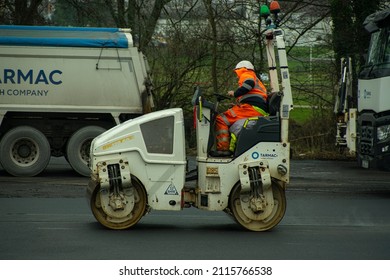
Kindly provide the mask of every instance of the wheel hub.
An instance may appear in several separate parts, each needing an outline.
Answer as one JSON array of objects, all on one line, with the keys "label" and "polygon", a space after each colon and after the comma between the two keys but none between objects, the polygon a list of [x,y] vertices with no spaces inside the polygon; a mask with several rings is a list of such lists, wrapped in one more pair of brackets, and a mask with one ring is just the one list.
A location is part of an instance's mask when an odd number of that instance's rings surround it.
[{"label": "wheel hub", "polygon": [[30,164],[34,163],[37,159],[38,149],[37,144],[32,141],[28,139],[20,139],[22,140],[17,140],[14,144],[12,150],[12,157],[14,161],[20,164]]},{"label": "wheel hub", "polygon": [[106,214],[108,219],[109,217],[112,222],[122,222],[122,219],[128,218],[132,211],[137,200],[134,191],[131,191],[129,196],[123,193],[116,195],[112,193],[109,195],[106,194],[106,192],[101,192],[100,198],[102,205],[103,210]]},{"label": "wheel hub", "polygon": [[251,208],[253,212],[257,213],[264,210],[266,208],[267,204],[266,200],[264,195],[260,195],[259,197],[252,197],[250,200],[250,208]]},{"label": "wheel hub", "polygon": [[90,148],[92,141],[91,139],[87,140],[81,145],[80,151],[80,155],[82,160],[87,163],[89,160],[89,154]]},{"label": "wheel hub", "polygon": [[116,195],[112,194],[110,195],[109,204],[114,211],[120,210],[124,210],[127,203],[124,195],[122,194]]},{"label": "wheel hub", "polygon": [[20,145],[17,149],[18,151],[18,155],[23,158],[26,158],[30,156],[31,155],[31,151],[30,147],[24,144]]},{"label": "wheel hub", "polygon": [[268,202],[264,196],[264,199],[253,197],[249,197],[246,195],[241,195],[240,200],[237,200],[237,209],[243,219],[245,220],[247,219],[251,221],[261,221],[268,218],[271,214],[275,205],[277,205],[277,201],[274,200],[272,196],[272,191],[270,196],[268,196]]}]

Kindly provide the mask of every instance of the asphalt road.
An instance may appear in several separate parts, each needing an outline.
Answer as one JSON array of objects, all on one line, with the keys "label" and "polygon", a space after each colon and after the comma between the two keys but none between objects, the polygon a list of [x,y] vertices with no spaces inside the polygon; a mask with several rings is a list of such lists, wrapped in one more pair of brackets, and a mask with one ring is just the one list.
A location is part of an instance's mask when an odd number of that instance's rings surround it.
[{"label": "asphalt road", "polygon": [[[362,169],[353,161],[331,161],[309,160],[292,160],[291,165],[290,182],[288,186],[288,190],[303,191],[328,192],[380,193],[390,193],[390,172],[368,169]],[[0,197],[77,197],[84,196],[85,191],[85,187],[88,182],[88,178],[81,176],[74,172],[66,161],[62,158],[52,158],[52,159],[47,169],[37,177],[28,178],[18,177],[12,177],[5,172],[0,165]]]},{"label": "asphalt road", "polygon": [[85,259],[108,260],[114,259],[153,260],[171,259],[176,260],[226,260],[230,259],[245,260],[263,259],[274,260],[338,260],[342,259],[367,260],[390,259],[390,173],[371,170],[362,170],[353,162],[315,161],[293,161],[291,167],[291,182],[287,191],[287,212],[281,223],[270,232],[257,233],[244,230],[223,212],[207,212],[192,208],[177,212],[153,211],[142,219],[134,228],[122,231],[106,230],[97,223],[91,213],[84,195],[87,179],[76,175],[62,160],[54,160],[47,171],[37,178],[20,178],[10,177],[0,169],[0,259],[7,260],[33,259],[42,260],[58,259],[63,260],[80,260]]}]

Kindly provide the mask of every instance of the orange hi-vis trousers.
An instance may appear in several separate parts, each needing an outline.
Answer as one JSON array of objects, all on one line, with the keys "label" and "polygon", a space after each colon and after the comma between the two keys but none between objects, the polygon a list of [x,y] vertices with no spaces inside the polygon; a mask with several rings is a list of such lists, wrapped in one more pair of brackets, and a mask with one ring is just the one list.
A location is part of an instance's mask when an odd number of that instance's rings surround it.
[{"label": "orange hi-vis trousers", "polygon": [[254,117],[259,116],[263,116],[266,114],[261,112],[262,110],[257,108],[257,110],[254,106],[247,104],[243,103],[243,104],[234,105],[234,106],[223,113],[217,115],[216,120],[215,130],[216,136],[216,145],[218,151],[228,151],[230,144],[230,138],[229,127],[235,122],[240,119]]}]

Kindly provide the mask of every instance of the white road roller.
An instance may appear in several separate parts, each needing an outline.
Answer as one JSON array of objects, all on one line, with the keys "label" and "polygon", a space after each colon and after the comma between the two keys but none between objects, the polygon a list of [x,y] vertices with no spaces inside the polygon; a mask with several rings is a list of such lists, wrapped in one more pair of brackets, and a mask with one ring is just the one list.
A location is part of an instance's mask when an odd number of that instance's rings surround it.
[{"label": "white road roller", "polygon": [[[205,100],[199,88],[194,91],[192,102],[195,108],[197,148],[196,168],[192,173],[187,171],[183,112],[181,108],[168,109],[147,114],[119,125],[98,136],[92,141],[90,153],[91,178],[87,190],[88,199],[93,214],[98,222],[109,229],[125,229],[133,226],[146,214],[152,210],[182,210],[188,207],[195,207],[201,210],[216,211],[224,211],[245,228],[252,231],[265,231],[273,228],[282,220],[286,209],[285,189],[289,182],[290,168],[290,145],[288,139],[288,130],[289,114],[293,106],[283,33],[277,26],[277,16],[278,10],[270,9],[276,18],[273,22],[263,10],[267,24],[266,37],[271,86],[270,107],[276,108],[270,116],[248,119],[238,137],[235,150],[231,156],[223,157],[211,156],[214,142],[214,119],[217,112],[216,105]],[[279,84],[277,69],[280,69],[281,89]],[[275,56],[274,47],[278,49],[278,60]]]}]

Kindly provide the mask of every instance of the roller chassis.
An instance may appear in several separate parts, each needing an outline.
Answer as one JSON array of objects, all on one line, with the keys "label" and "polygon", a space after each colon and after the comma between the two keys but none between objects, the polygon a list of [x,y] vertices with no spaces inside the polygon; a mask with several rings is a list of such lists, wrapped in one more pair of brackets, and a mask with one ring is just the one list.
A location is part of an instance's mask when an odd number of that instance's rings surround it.
[{"label": "roller chassis", "polygon": [[[99,223],[110,229],[124,229],[134,226],[143,216],[152,210],[182,210],[188,207],[195,207],[201,210],[212,211],[224,211],[233,217],[242,227],[252,231],[265,231],[274,228],[283,218],[286,208],[285,190],[289,182],[290,166],[290,145],[288,141],[288,127],[289,113],[292,108],[292,102],[290,82],[283,36],[283,32],[267,20],[266,44],[270,73],[271,92],[280,98],[274,116],[259,118],[254,126],[245,128],[238,138],[236,152],[230,156],[216,156],[212,152],[213,144],[214,117],[217,105],[204,100],[199,88],[196,89],[192,99],[196,114],[196,132],[197,144],[196,171],[189,174],[187,168],[187,161],[185,148],[184,121],[182,109],[174,108],[148,114],[121,124],[95,138],[91,144],[90,159],[91,179],[87,189],[88,199],[92,212]],[[279,86],[274,48],[277,45],[282,91]]]},{"label": "roller chassis", "polygon": [[[224,211],[230,215],[245,228],[254,231],[262,231],[271,229],[279,223],[283,217],[286,209],[285,189],[288,182],[289,145],[278,143],[259,143],[238,157],[234,158],[229,157],[225,158],[197,157],[197,179],[193,181],[185,181],[185,168],[187,163],[185,158],[178,159],[173,163],[154,163],[140,160],[139,151],[120,152],[116,158],[109,155],[99,158],[96,152],[93,160],[98,160],[95,165],[94,175],[91,179],[88,188],[90,205],[93,213],[97,220],[106,227],[113,229],[125,229],[134,225],[147,213],[152,210],[182,210],[189,207],[195,207],[202,210],[213,211]],[[163,114],[174,114],[181,119],[182,110],[170,109],[163,111]],[[165,174],[167,170],[181,170],[176,174]],[[152,171],[158,179],[149,177]],[[271,158],[260,157],[264,155]]]}]

